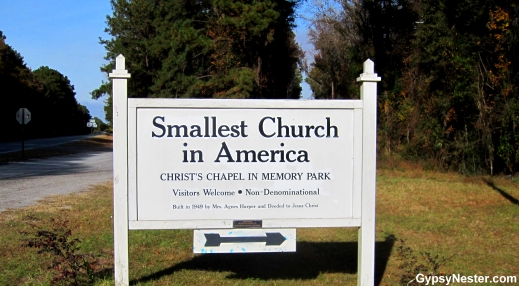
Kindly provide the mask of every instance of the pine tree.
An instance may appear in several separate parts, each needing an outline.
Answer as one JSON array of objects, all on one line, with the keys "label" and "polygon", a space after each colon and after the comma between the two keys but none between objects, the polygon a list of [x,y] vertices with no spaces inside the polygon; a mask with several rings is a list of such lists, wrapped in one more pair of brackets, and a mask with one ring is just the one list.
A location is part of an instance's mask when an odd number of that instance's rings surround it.
[{"label": "pine tree", "polygon": [[[297,2],[284,0],[256,1],[203,0],[199,1],[147,0],[130,1],[120,0],[112,0],[113,15],[107,18],[107,32],[112,36],[112,40],[101,40],[107,51],[106,59],[111,60],[118,54],[123,54],[127,60],[127,67],[133,78],[129,82],[129,97],[138,97],[266,98],[298,98],[300,89],[293,89],[293,81],[297,79],[298,64],[301,52],[295,41],[292,33],[294,8]],[[104,83],[91,94],[96,99],[110,92],[110,83]],[[110,62],[100,69],[108,73],[114,68]],[[111,122],[111,116],[107,107],[107,119]],[[111,104],[111,99],[107,98],[107,105]]]}]

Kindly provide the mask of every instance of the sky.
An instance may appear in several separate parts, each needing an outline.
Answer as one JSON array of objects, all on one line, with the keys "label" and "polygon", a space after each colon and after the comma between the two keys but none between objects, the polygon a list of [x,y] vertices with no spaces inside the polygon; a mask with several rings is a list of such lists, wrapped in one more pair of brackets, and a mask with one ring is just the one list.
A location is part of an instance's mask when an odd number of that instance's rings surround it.
[{"label": "sky", "polygon": [[[105,39],[109,37],[104,31],[106,24],[106,16],[112,14],[110,0],[0,0],[0,29],[6,37],[6,43],[23,56],[26,65],[33,70],[43,66],[47,66],[58,71],[67,77],[75,89],[77,101],[87,107],[92,117],[97,117],[104,121],[105,117],[103,108],[104,104],[103,98],[96,100],[91,98],[90,92],[100,86],[103,81],[108,81],[106,74],[100,71],[100,67],[107,62],[103,59],[107,52],[99,42],[100,37]],[[300,45],[307,50],[311,49],[307,39],[307,28],[301,19],[297,20],[296,38]],[[303,86],[303,98],[311,97],[311,92],[306,82]]]}]

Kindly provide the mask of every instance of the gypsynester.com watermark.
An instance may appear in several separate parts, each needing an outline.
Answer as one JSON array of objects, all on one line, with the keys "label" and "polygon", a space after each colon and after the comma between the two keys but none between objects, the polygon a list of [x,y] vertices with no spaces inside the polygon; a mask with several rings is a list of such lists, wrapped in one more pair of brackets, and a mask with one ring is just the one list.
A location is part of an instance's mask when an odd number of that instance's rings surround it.
[{"label": "gypsynester.com watermark", "polygon": [[420,273],[411,281],[408,283],[415,282],[427,285],[433,285],[437,284],[448,285],[452,283],[461,284],[491,283],[497,283],[501,284],[506,283],[517,283],[517,276],[492,276],[476,275],[469,276],[457,274],[445,275],[428,275]]}]

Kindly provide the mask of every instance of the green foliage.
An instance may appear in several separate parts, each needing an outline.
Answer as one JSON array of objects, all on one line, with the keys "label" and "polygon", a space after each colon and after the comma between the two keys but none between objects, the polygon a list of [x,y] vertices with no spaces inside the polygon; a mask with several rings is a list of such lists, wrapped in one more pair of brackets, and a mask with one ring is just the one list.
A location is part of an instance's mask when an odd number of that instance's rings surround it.
[{"label": "green foliage", "polygon": [[97,126],[94,130],[94,132],[102,132],[109,131],[110,128],[108,124],[107,124],[97,117],[94,117],[95,122],[97,125]]},{"label": "green foliage", "polygon": [[44,102],[42,108],[46,113],[41,115],[48,123],[54,123],[47,127],[47,131],[53,135],[70,135],[74,134],[79,130],[83,130],[90,117],[89,113],[85,106],[79,105],[75,98],[74,88],[70,83],[68,78],[57,71],[45,66],[36,69],[33,73],[36,78],[43,86],[42,94],[44,98]]},{"label": "green foliage", "polygon": [[[146,0],[136,1],[112,0],[113,15],[107,17],[107,32],[113,37],[109,40],[101,40],[107,51],[105,59],[111,61],[120,53],[126,57],[127,68],[132,75],[128,88],[130,97],[149,97],[252,98],[299,98],[300,89],[292,88],[293,82],[297,80],[298,65],[302,57],[302,53],[296,43],[292,32],[294,8],[298,2],[294,0],[244,1],[219,0],[215,1],[172,1]],[[111,122],[110,97],[110,83],[103,83],[100,87],[92,92],[93,99],[108,95],[106,108],[107,120]],[[108,74],[114,68],[111,62],[100,68]]]},{"label": "green foliage", "polygon": [[362,71],[362,63],[370,57],[376,64],[376,72],[385,80],[381,83],[383,90],[392,90],[401,74],[404,64],[403,60],[409,53],[409,43],[417,16],[413,8],[413,1],[409,0],[395,1],[351,1],[341,0],[333,1],[336,7],[342,8],[343,12],[338,12],[319,1],[313,0],[319,11],[313,21],[313,28],[309,35],[317,52],[310,70],[308,83],[312,89],[315,98],[358,98],[358,88],[355,80]]},{"label": "green foliage", "polygon": [[6,38],[0,30],[0,84],[2,91],[0,94],[2,102],[0,105],[0,120],[5,123],[3,132],[0,135],[0,141],[11,140],[18,139],[21,135],[20,125],[15,119],[15,114],[19,108],[24,107],[32,111],[39,105],[38,95],[41,89],[41,86],[30,71],[25,65],[22,56],[11,47],[4,42]]},{"label": "green foliage", "polygon": [[[458,1],[422,1],[423,24],[418,26],[413,43],[415,49],[410,66],[414,71],[414,76],[403,80],[415,82],[415,88],[407,90],[417,105],[428,106],[420,112],[421,121],[434,121],[433,126],[429,126],[437,135],[437,141],[442,142],[440,148],[431,148],[425,145],[423,139],[416,138],[408,148],[421,147],[422,155],[435,157],[442,167],[455,169],[463,173],[483,173],[510,172],[514,173],[516,169],[515,133],[511,126],[516,125],[510,116],[513,98],[509,95],[517,92],[509,70],[512,66],[503,50],[504,41],[508,40],[511,45],[514,39],[505,37],[509,32],[510,26],[506,21],[514,9],[510,6],[506,9],[491,1]],[[427,132],[419,123],[411,129],[416,133]]]},{"label": "green foliage", "polygon": [[369,57],[374,60],[376,71],[383,79],[379,87],[379,149],[386,155],[395,152],[417,159],[434,160],[438,167],[468,174],[516,173],[519,169],[519,135],[516,131],[519,121],[518,104],[519,24],[519,8],[515,2],[497,0],[455,1],[438,0],[402,1],[369,0],[363,1],[330,1],[342,7],[342,12],[330,12],[324,2],[315,0],[319,12],[313,22],[314,26],[311,37],[317,52],[314,63],[309,73],[308,81],[316,98],[355,98],[357,84],[353,81],[360,72],[359,65]]},{"label": "green foliage", "polygon": [[33,118],[24,128],[24,138],[45,137],[60,135],[66,135],[87,133],[86,124],[90,116],[86,107],[77,103],[74,90],[67,77],[47,67],[42,67],[32,72],[25,64],[21,55],[10,46],[5,43],[6,38],[0,30],[0,85],[4,91],[1,95],[2,103],[0,107],[0,120],[4,122],[3,131],[0,135],[0,141],[13,140],[20,140],[22,135],[22,128],[15,119],[15,114],[20,107],[28,108]]}]

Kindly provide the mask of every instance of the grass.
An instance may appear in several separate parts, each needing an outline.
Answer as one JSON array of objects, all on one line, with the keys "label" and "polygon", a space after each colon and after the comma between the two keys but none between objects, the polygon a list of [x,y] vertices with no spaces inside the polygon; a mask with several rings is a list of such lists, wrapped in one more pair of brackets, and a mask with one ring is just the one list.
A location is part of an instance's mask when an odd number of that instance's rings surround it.
[{"label": "grass", "polygon": [[[401,268],[404,262],[399,250],[404,243],[419,259],[425,251],[432,256],[445,257],[448,261],[440,266],[440,273],[470,275],[519,275],[519,202],[519,185],[513,179],[490,177],[467,177],[456,174],[423,170],[420,166],[405,162],[379,165],[377,187],[377,279],[381,285],[401,285],[401,279],[411,268]],[[324,228],[320,229],[298,229],[297,253],[233,254],[193,255],[192,250],[192,230],[130,231],[130,277],[132,285],[356,285],[357,273],[357,230],[343,228]],[[0,254],[0,285],[48,285],[53,275],[47,267],[51,257],[21,246],[25,238],[20,232],[33,230],[31,224],[47,225],[53,217],[68,218],[74,236],[81,240],[81,251],[97,255],[100,264],[97,269],[95,285],[113,285],[112,188],[110,182],[94,187],[86,192],[50,198],[33,207],[0,213]]]}]

